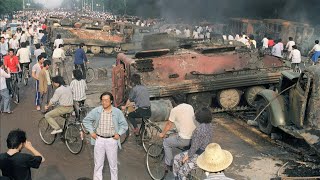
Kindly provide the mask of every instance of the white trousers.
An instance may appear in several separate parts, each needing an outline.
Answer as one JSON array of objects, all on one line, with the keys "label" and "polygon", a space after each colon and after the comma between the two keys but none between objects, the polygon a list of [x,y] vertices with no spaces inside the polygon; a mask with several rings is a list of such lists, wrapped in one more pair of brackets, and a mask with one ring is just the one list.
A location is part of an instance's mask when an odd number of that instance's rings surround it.
[{"label": "white trousers", "polygon": [[103,171],[105,156],[106,154],[108,160],[110,171],[111,176],[111,180],[118,180],[118,176],[117,157],[117,151],[118,149],[117,140],[116,140],[112,138],[105,138],[97,137],[94,148],[94,165],[95,163],[93,179],[96,180],[103,180],[102,171]]}]

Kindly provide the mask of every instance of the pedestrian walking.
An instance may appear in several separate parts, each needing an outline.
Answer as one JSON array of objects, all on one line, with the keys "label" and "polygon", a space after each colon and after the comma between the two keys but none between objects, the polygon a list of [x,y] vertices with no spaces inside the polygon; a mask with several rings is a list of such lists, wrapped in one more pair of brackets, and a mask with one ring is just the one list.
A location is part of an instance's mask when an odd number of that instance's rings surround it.
[{"label": "pedestrian walking", "polygon": [[35,88],[36,92],[35,97],[36,110],[40,111],[41,109],[41,105],[40,100],[41,98],[39,90],[39,74],[43,66],[44,59],[45,58],[41,55],[38,56],[38,61],[32,68],[32,76],[35,80]]},{"label": "pedestrian walking", "polygon": [[4,63],[0,61],[0,94],[1,98],[0,109],[1,112],[11,114],[12,112],[10,106],[10,98],[9,91],[6,84],[6,78],[10,78],[10,69],[8,69],[8,73],[5,72],[3,68],[4,68],[3,64]]},{"label": "pedestrian walking", "polygon": [[43,67],[40,72],[38,77],[39,81],[40,102],[41,106],[41,111],[44,112],[45,112],[45,110],[44,106],[48,104],[50,99],[51,98],[53,93],[53,89],[51,81],[51,75],[49,70],[50,64],[51,66],[51,61],[47,60],[46,59],[43,63]]},{"label": "pedestrian walking", "polygon": [[83,48],[85,44],[84,43],[80,43],[79,47],[75,52],[75,57],[74,61],[75,69],[79,69],[79,65],[81,67],[82,71],[83,80],[84,79],[86,79],[86,72],[85,68],[84,63],[89,63],[89,62],[85,53],[83,49],[81,48]]},{"label": "pedestrian walking", "polygon": [[292,47],[292,51],[291,51],[289,56],[289,60],[291,60],[291,68],[292,68],[294,72],[301,72],[300,66],[301,60],[301,54],[296,45],[295,45],[293,46]]}]

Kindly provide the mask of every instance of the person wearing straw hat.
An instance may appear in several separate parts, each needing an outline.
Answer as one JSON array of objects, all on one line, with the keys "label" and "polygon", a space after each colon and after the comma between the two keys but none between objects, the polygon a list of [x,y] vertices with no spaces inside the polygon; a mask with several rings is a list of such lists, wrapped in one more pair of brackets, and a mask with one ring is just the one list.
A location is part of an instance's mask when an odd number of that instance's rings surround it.
[{"label": "person wearing straw hat", "polygon": [[207,146],[211,141],[213,136],[213,128],[211,123],[212,121],[212,115],[211,111],[207,108],[203,106],[195,115],[195,117],[199,124],[193,132],[192,134],[191,141],[191,146],[189,150],[181,153],[177,155],[174,157],[173,168],[173,173],[176,179],[183,180],[187,179],[188,174],[194,169],[197,168],[196,159],[197,161],[198,156],[202,154]]},{"label": "person wearing straw hat", "polygon": [[224,170],[232,164],[233,158],[232,154],[229,151],[221,149],[220,145],[216,143],[211,143],[206,147],[204,152],[197,158],[196,162],[198,167],[199,167],[210,174],[203,180],[233,180],[233,179],[226,177],[222,170]]}]

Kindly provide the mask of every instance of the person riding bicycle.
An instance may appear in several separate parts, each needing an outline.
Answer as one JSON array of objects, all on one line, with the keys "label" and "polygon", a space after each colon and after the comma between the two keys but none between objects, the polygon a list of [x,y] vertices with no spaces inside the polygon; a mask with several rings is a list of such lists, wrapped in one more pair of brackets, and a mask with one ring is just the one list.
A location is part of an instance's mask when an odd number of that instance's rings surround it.
[{"label": "person riding bicycle", "polygon": [[145,118],[151,117],[151,109],[150,96],[146,86],[142,85],[141,82],[141,78],[139,74],[133,74],[131,77],[132,86],[133,86],[129,94],[129,98],[124,106],[120,107],[124,110],[132,104],[131,102],[134,102],[135,106],[135,111],[129,113],[128,116],[129,120],[133,126],[135,135],[139,135],[139,129],[136,120],[136,118],[142,118],[147,117]]},{"label": "person riding bicycle", "polygon": [[[64,71],[64,61],[66,57],[65,55],[64,48],[63,50],[64,45],[62,44],[60,44],[58,48],[54,49],[52,57],[52,74],[55,75],[59,75],[63,77]],[[56,74],[57,68],[59,68],[60,74]],[[57,63],[61,63],[61,66],[58,67]]]},{"label": "person riding bicycle", "polygon": [[[192,106],[188,104],[186,104],[186,95],[184,94],[176,94],[172,96],[172,97],[174,101],[173,104],[175,107],[171,110],[169,118],[165,125],[164,129],[163,129],[162,133],[159,134],[159,137],[164,138],[163,145],[165,153],[165,158],[166,170],[168,170],[172,168],[173,160],[173,151],[172,153],[173,148],[180,147],[182,148],[190,145],[192,134],[196,127],[194,110]],[[165,138],[166,134],[175,124],[175,126],[178,132],[177,135],[168,137],[169,138]]]},{"label": "person riding bicycle", "polygon": [[174,157],[173,169],[173,173],[177,180],[178,179],[186,179],[188,175],[191,171],[192,170],[197,168],[197,164],[196,163],[198,156],[202,154],[207,146],[212,141],[213,135],[213,127],[211,123],[212,121],[212,114],[209,108],[203,107],[195,114],[196,120],[199,124],[193,132],[192,134],[191,143],[190,149],[184,152],[182,152],[178,154]]},{"label": "person riding bicycle", "polygon": [[309,54],[312,54],[311,60],[313,61],[313,65],[315,65],[318,61],[319,56],[320,58],[320,49],[319,40],[316,40],[315,43],[314,47],[309,51]]},{"label": "person riding bicycle", "polygon": [[73,111],[73,98],[72,91],[70,87],[71,86],[67,86],[62,76],[56,76],[52,78],[53,85],[57,88],[54,93],[53,97],[51,98],[49,103],[45,106],[45,110],[57,103],[58,103],[58,106],[45,114],[45,118],[48,122],[50,126],[54,129],[51,133],[52,135],[64,132],[54,118],[58,117],[65,114],[70,113]]},{"label": "person riding bicycle", "polygon": [[65,43],[64,42],[62,38],[61,40],[61,36],[62,35],[58,34],[54,42],[54,47],[55,49],[60,47],[58,46]]},{"label": "person riding bicycle", "polygon": [[86,79],[86,72],[84,63],[89,63],[89,62],[86,55],[85,51],[82,49],[85,45],[84,43],[80,43],[79,47],[75,52],[75,57],[74,61],[75,69],[78,69],[80,65],[82,71],[83,79]]},{"label": "person riding bicycle", "polygon": [[35,83],[36,92],[35,99],[36,108],[39,112],[41,110],[40,103],[41,95],[40,97],[39,86],[39,79],[38,77],[41,70],[43,66],[44,58],[42,55],[39,55],[38,58],[38,63],[35,64],[32,68],[32,77],[36,80]]},{"label": "person riding bicycle", "polygon": [[[8,55],[4,57],[4,64],[6,69],[10,69],[10,70],[12,74],[10,75],[14,75],[16,78],[17,81],[18,79],[18,72],[22,71],[19,63],[18,57],[14,55],[14,49],[9,49]],[[8,89],[10,94],[12,94],[11,79],[12,78],[7,78],[6,81]]]},{"label": "person riding bicycle", "polygon": [[75,79],[71,81],[70,86],[72,90],[73,94],[74,107],[76,116],[76,119],[79,120],[79,110],[80,106],[83,106],[86,99],[86,94],[87,86],[85,80],[83,80],[81,71],[77,69],[75,70],[73,70],[73,75]]},{"label": "person riding bicycle", "polygon": [[[31,57],[31,53],[27,47],[26,49],[26,43],[22,42],[24,43],[21,43],[21,47],[17,52],[17,56],[19,57],[20,67],[25,67],[28,71],[29,69]],[[22,69],[23,71],[23,68]],[[23,72],[22,73],[23,75]]]}]

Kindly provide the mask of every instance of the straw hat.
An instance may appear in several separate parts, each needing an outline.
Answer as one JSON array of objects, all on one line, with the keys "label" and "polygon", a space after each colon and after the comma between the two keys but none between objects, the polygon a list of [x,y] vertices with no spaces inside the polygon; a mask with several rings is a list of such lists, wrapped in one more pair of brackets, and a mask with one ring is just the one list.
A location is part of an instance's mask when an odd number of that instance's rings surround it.
[{"label": "straw hat", "polygon": [[197,165],[202,169],[209,172],[217,172],[221,171],[225,169],[232,163],[233,159],[233,157],[229,151],[221,149],[220,145],[215,143],[212,143],[208,145],[205,150],[197,159]]}]

